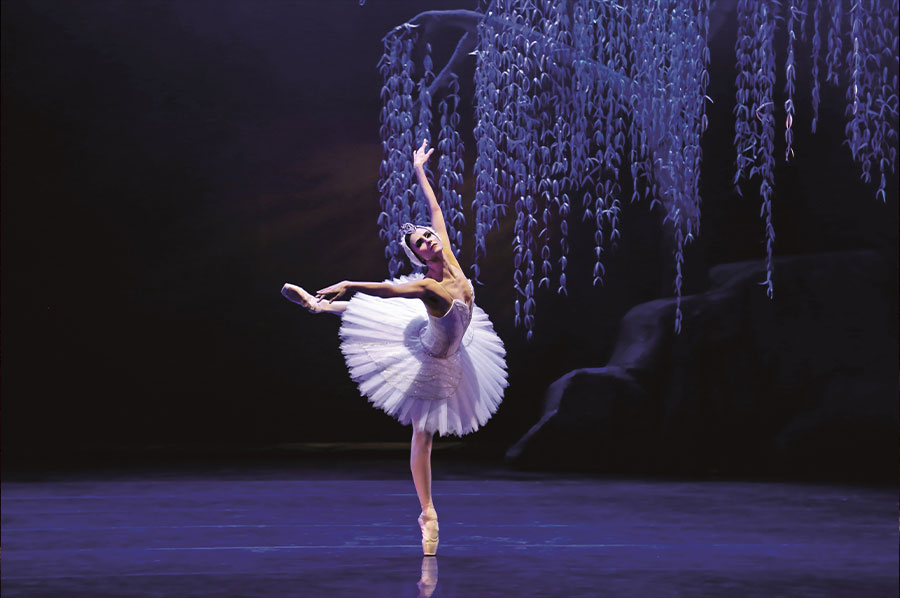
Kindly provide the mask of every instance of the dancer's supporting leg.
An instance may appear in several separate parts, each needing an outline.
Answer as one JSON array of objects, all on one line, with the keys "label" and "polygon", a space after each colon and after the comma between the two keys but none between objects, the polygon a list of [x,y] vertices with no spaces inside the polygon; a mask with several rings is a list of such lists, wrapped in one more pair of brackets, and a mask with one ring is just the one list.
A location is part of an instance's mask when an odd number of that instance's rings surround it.
[{"label": "dancer's supporting leg", "polygon": [[313,313],[332,313],[339,314],[347,308],[349,301],[333,301],[329,303],[327,300],[318,301],[315,296],[311,295],[302,288],[298,286],[290,284],[285,284],[282,289],[282,295],[291,301],[303,306],[309,311]]},{"label": "dancer's supporting leg", "polygon": [[433,434],[423,431],[419,431],[414,428],[411,446],[410,461],[410,466],[415,486],[420,503],[423,512],[434,512],[431,490],[431,467],[430,460],[433,438]]},{"label": "dancer's supporting leg", "polygon": [[419,431],[414,428],[411,445],[410,466],[415,486],[422,510],[421,514],[418,520],[423,536],[423,549],[426,554],[434,554],[437,548],[438,528],[437,514],[433,504],[431,492],[431,462],[430,462],[433,434],[425,431]]}]

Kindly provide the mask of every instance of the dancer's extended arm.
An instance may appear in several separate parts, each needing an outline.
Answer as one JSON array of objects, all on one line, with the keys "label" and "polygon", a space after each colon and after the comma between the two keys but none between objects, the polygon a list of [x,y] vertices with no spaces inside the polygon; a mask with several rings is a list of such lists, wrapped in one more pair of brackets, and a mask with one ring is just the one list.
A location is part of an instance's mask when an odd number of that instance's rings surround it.
[{"label": "dancer's extended arm", "polygon": [[385,298],[400,297],[426,299],[433,299],[440,295],[440,285],[434,280],[426,278],[402,284],[367,282],[343,281],[317,291],[316,298],[324,298],[330,295],[329,303],[349,292],[359,292]]},{"label": "dancer's extended arm", "polygon": [[441,240],[443,251],[449,261],[459,268],[461,268],[452,251],[450,241],[442,211],[431,186],[427,179],[424,169],[424,165],[435,149],[432,148],[426,152],[427,140],[423,140],[423,144],[414,154],[413,160],[414,170],[419,184],[428,203],[431,215],[431,225],[437,232]]}]

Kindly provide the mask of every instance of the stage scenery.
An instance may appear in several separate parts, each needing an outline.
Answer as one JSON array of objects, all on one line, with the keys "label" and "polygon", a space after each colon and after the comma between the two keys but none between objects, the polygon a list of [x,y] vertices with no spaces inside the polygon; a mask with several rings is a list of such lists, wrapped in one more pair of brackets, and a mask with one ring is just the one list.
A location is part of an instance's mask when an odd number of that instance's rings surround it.
[{"label": "stage scenery", "polygon": [[891,597],[900,594],[898,512],[900,357],[898,353],[898,6],[896,0],[6,0],[0,3],[2,57],[0,335],[2,506],[0,590],[4,598],[296,597]]}]

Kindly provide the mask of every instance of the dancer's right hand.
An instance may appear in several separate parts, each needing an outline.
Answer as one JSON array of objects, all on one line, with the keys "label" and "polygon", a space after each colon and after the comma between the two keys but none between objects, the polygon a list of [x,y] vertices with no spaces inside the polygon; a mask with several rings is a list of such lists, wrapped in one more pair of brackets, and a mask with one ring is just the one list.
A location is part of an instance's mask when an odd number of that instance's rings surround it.
[{"label": "dancer's right hand", "polygon": [[335,295],[329,299],[329,303],[330,303],[342,296],[350,289],[350,281],[345,280],[317,291],[316,296],[318,300],[328,295]]}]

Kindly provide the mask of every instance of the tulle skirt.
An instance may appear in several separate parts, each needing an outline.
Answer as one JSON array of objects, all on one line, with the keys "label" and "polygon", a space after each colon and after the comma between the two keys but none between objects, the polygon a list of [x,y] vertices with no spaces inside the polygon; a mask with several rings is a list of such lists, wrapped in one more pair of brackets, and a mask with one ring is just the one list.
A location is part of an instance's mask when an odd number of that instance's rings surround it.
[{"label": "tulle skirt", "polygon": [[[422,300],[407,298],[383,298],[357,293],[350,300],[342,316],[340,331],[341,346],[351,377],[371,403],[404,424],[442,436],[452,435],[461,436],[477,430],[497,411],[508,383],[504,347],[485,312],[477,304],[473,307],[471,320],[455,353],[446,357],[436,357],[427,353],[421,339],[422,326],[433,326]],[[412,278],[401,277],[387,281],[398,285]]]}]

